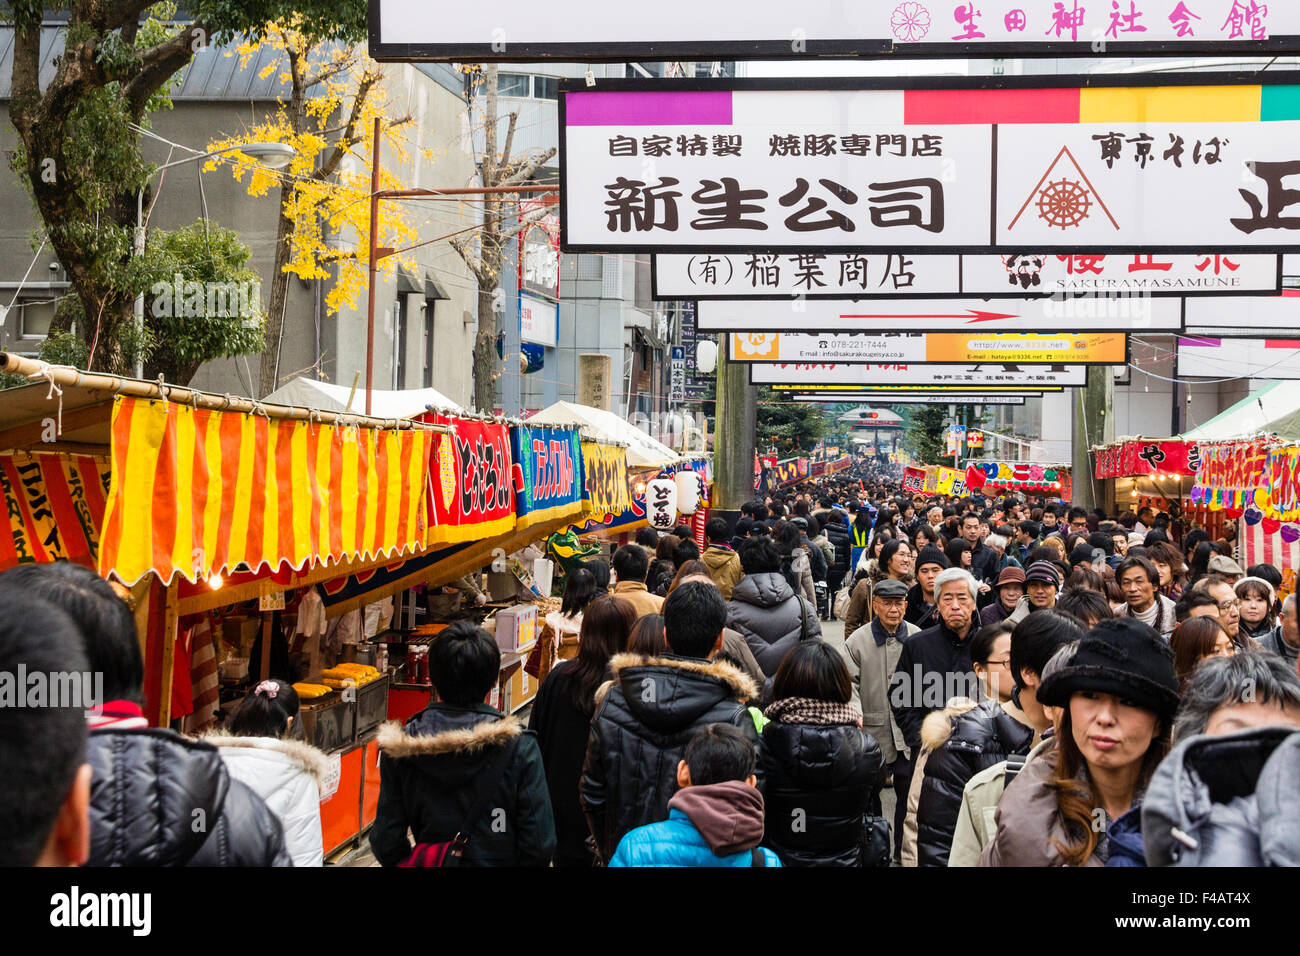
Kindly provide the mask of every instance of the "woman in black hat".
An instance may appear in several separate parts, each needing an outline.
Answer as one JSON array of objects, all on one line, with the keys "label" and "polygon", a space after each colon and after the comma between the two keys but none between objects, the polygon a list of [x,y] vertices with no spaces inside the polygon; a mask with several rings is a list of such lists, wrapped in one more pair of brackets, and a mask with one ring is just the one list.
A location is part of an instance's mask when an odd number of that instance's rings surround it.
[{"label": "woman in black hat", "polygon": [[1171,648],[1151,627],[1129,617],[1100,621],[1084,638],[1070,664],[1045,679],[1036,691],[1039,703],[1063,709],[1056,747],[1027,764],[997,807],[997,835],[981,856],[981,866],[1144,866],[1139,809],[1148,782],[1169,747],[1171,724],[1178,705],[1178,685]]}]

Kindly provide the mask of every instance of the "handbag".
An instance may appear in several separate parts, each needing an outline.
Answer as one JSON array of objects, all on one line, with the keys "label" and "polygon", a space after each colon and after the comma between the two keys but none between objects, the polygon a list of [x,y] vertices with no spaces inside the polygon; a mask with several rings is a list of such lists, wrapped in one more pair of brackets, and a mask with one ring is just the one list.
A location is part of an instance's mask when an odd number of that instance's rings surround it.
[{"label": "handbag", "polygon": [[473,803],[463,819],[462,825],[450,841],[435,843],[418,843],[405,861],[399,863],[397,867],[447,867],[459,865],[469,842],[469,833],[486,808],[490,795],[495,789],[505,758],[513,749],[507,744],[501,746],[499,751],[479,775],[477,779],[491,781],[485,786],[481,785]]},{"label": "handbag", "polygon": [[862,832],[860,840],[861,867],[889,867],[892,859],[891,827],[889,821],[885,817],[872,814],[864,814],[862,820]]},{"label": "handbag", "polygon": [[839,590],[835,595],[832,610],[834,617],[839,620],[844,620],[848,613],[851,601],[851,587],[847,585]]}]

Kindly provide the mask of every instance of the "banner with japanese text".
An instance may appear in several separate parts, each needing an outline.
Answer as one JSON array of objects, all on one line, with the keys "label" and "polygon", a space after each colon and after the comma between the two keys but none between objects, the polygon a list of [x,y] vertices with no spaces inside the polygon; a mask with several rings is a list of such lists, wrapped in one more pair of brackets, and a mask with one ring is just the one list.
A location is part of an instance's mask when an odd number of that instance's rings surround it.
[{"label": "banner with japanese text", "polygon": [[66,560],[95,569],[110,480],[109,461],[103,458],[49,454],[25,455],[0,455],[0,492],[3,496],[8,517],[8,531],[0,533],[0,571],[17,564]]},{"label": "banner with japanese text", "polygon": [[515,485],[517,528],[522,529],[577,514],[581,511],[583,494],[582,483],[584,477],[579,432],[575,429],[568,429],[520,425],[512,429],[511,434],[517,479]]},{"label": "banner with japanese text", "polygon": [[[918,298],[975,298],[1008,301],[1057,295],[1119,297],[1120,303],[1133,297],[1208,297],[1282,293],[1282,256],[1266,254],[1198,255],[1030,254],[976,255],[827,254],[776,255],[757,252],[745,254],[652,255],[652,296],[659,300],[778,300],[788,304],[791,298],[858,300]],[[1090,306],[1097,321],[1109,317],[1100,310],[1111,298]],[[1086,318],[1081,307],[1073,318]]]},{"label": "banner with japanese text", "polygon": [[607,515],[618,515],[630,508],[631,498],[628,486],[628,475],[626,465],[626,451],[623,447],[594,442],[581,442],[584,478],[583,505],[589,515],[597,519]]},{"label": "banner with japanese text", "polygon": [[1200,462],[1200,447],[1197,443],[1172,440],[1147,441],[1138,439],[1108,446],[1094,452],[1095,460],[1095,478],[1102,479],[1129,477],[1140,477],[1161,473],[1170,473],[1180,475],[1196,475]]},{"label": "banner with japanese text", "polygon": [[924,492],[925,488],[926,473],[924,469],[913,467],[906,467],[903,474],[902,487],[903,492],[909,494],[914,494]]},{"label": "banner with japanese text", "polygon": [[1169,77],[1065,77],[1070,86],[1046,86],[1036,78],[956,81],[892,89],[864,80],[859,88],[829,88],[824,80],[758,80],[737,89],[732,81],[697,81],[688,89],[664,86],[661,80],[603,80],[600,89],[561,92],[564,250],[571,252],[835,252],[1069,254],[1132,252],[1197,254],[1300,251],[1296,194],[1286,186],[1300,159],[1300,77],[1262,74],[1263,83],[1231,75],[1198,77],[1199,86]]},{"label": "banner with japanese text", "polygon": [[1007,388],[1037,392],[1086,385],[1087,366],[1078,365],[1049,365],[1020,368],[1012,364],[982,364],[914,365],[906,363],[877,364],[811,363],[782,363],[769,362],[749,364],[751,385],[796,386],[833,390],[837,386],[849,385],[878,387],[898,385],[915,386],[942,386],[942,390],[965,388],[969,390]]},{"label": "banner with japanese text", "polygon": [[728,358],[737,363],[779,362],[784,363],[823,362],[846,364],[872,364],[905,363],[913,365],[985,363],[994,362],[1019,365],[1090,364],[1124,364],[1128,357],[1127,335],[1120,333],[959,333],[892,332],[873,334],[824,332],[818,333],[761,332],[737,333],[727,336]]},{"label": "banner with japanese text", "polygon": [[1069,468],[1028,462],[980,461],[969,463],[967,469],[967,485],[972,491],[990,488],[1054,492],[1061,491],[1064,483],[1068,480]]},{"label": "banner with japanese text", "polygon": [[1263,441],[1244,442],[1200,443],[1200,464],[1190,494],[1193,503],[1206,505],[1213,509],[1239,513],[1256,498],[1256,491],[1262,489],[1267,497],[1264,468],[1267,450]]},{"label": "banner with japanese text", "polygon": [[783,461],[777,463],[774,469],[774,476],[778,486],[783,486],[796,483],[810,477],[809,458],[796,458]]},{"label": "banner with japanese text", "polygon": [[97,568],[102,575],[114,573],[129,585],[151,572],[169,584],[179,575],[192,583],[246,564],[252,571],[339,562],[345,559],[397,558],[422,547],[425,534],[426,461],[432,433],[419,428],[389,429],[329,425],[118,396],[114,401],[111,423],[112,481],[106,504]]},{"label": "banner with japanese text", "polygon": [[1041,56],[1129,57],[1145,53],[1179,56],[1198,54],[1300,53],[1300,12],[1287,3],[1250,0],[1114,0],[1110,4],[1055,0],[995,0],[976,3],[937,3],[932,0],[880,0],[864,4],[812,3],[792,11],[734,0],[713,0],[706,9],[691,0],[660,0],[651,17],[636,8],[587,0],[570,0],[559,17],[543,6],[518,0],[456,7],[454,16],[418,0],[373,0],[370,6],[370,55],[380,61],[505,62],[619,60],[701,61],[882,56],[1014,57]]},{"label": "banner with japanese text", "polygon": [[428,499],[431,517],[427,544],[454,543],[485,538],[504,533],[514,527],[516,516],[513,488],[513,461],[510,428],[504,424],[429,414],[427,420],[451,426],[455,434],[437,436],[429,457],[429,482]]}]

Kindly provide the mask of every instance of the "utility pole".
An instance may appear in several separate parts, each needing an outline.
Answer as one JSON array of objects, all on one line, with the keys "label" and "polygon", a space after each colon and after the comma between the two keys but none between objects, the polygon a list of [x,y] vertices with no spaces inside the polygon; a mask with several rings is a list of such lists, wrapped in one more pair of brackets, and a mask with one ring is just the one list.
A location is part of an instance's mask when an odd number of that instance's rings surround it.
[{"label": "utility pole", "polygon": [[733,527],[741,505],[754,498],[754,464],[757,403],[755,389],[749,384],[746,366],[728,361],[725,346],[719,349],[716,374],[716,419],[714,452],[716,497],[714,509],[732,513],[724,516]]},{"label": "utility pole", "polygon": [[1073,431],[1073,458],[1072,462],[1073,482],[1072,504],[1089,509],[1102,506],[1109,514],[1114,510],[1113,496],[1105,494],[1093,475],[1090,448],[1113,440],[1113,419],[1107,412],[1113,405],[1114,397],[1113,374],[1109,366],[1088,366],[1087,371],[1087,385],[1075,391]]}]

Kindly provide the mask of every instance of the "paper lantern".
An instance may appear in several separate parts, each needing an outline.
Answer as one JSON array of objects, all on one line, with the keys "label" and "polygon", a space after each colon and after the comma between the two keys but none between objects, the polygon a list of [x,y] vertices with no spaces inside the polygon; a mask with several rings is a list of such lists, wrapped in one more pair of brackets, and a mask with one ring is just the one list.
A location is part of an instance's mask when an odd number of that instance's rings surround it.
[{"label": "paper lantern", "polygon": [[717,364],[718,346],[713,340],[706,339],[697,343],[696,348],[696,370],[701,374],[710,374],[714,372]]},{"label": "paper lantern", "polygon": [[698,509],[700,501],[700,483],[698,475],[693,471],[682,470],[677,472],[674,478],[677,494],[676,508],[681,515],[691,515]]},{"label": "paper lantern", "polygon": [[678,488],[674,478],[656,478],[646,485],[646,512],[649,526],[664,531],[671,530],[676,524]]}]

